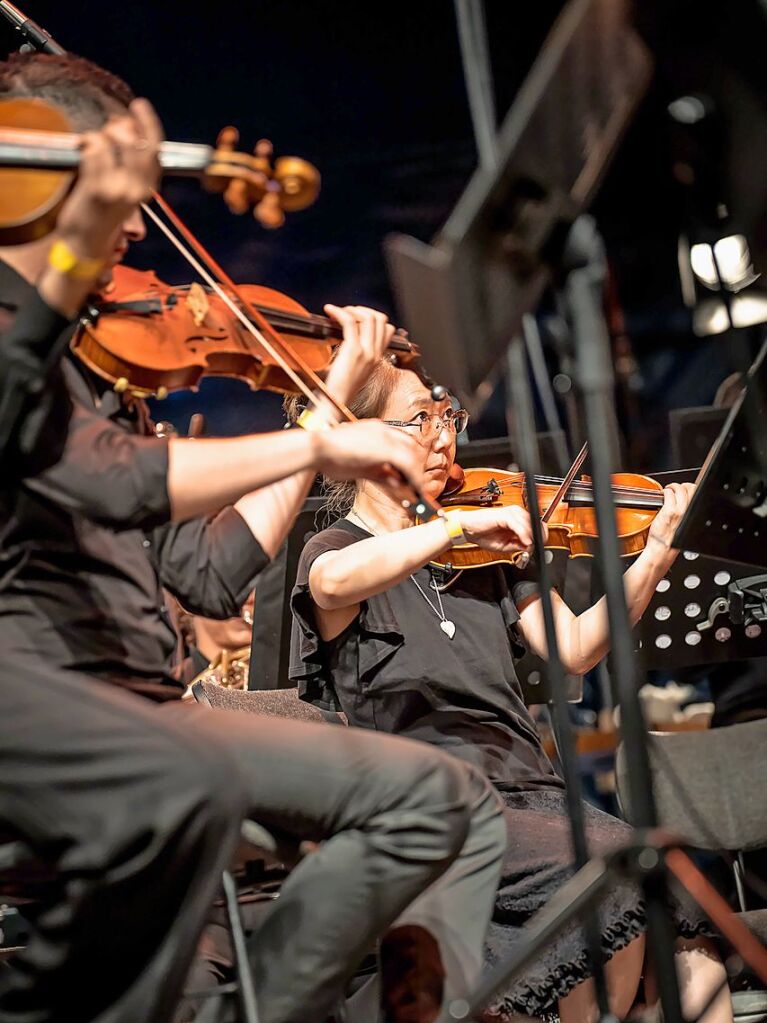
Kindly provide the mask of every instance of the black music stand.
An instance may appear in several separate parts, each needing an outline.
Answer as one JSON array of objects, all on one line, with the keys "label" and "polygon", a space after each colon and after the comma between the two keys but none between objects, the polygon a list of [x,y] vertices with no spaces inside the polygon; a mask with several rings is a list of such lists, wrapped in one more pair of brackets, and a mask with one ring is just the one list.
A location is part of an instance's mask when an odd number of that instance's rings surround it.
[{"label": "black music stand", "polygon": [[702,466],[720,433],[729,413],[729,409],[707,406],[674,409],[669,411],[669,428],[672,464],[676,468],[681,469],[687,466]]},{"label": "black music stand", "polygon": [[473,411],[490,395],[486,382],[503,358],[526,313],[536,309],[571,224],[590,203],[650,78],[651,63],[646,49],[631,26],[625,0],[575,0],[566,5],[497,134],[494,165],[484,164],[477,169],[451,215],[430,246],[409,236],[394,236],[386,241],[386,255],[403,319],[421,349],[427,365],[438,366],[442,383],[461,394]]},{"label": "black music stand", "polygon": [[[635,634],[638,639],[640,661],[645,670],[686,668],[767,656],[767,572],[758,566],[708,556],[685,548],[664,579],[660,581]],[[694,478],[694,471],[656,474],[655,478],[664,483]]]},{"label": "black music stand", "polygon": [[767,422],[767,341],[749,371],[747,385],[732,409],[697,479],[697,490],[674,538],[674,546],[724,559],[767,568]]}]

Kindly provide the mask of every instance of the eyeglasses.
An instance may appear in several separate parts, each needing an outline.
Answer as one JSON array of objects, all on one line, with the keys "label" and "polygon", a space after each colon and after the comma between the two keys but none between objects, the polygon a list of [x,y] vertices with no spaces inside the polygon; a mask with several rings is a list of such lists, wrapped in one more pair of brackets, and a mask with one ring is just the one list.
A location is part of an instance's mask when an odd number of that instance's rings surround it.
[{"label": "eyeglasses", "polygon": [[449,410],[443,414],[420,412],[409,422],[394,420],[386,420],[387,425],[417,428],[422,439],[430,440],[444,429],[460,434],[466,429],[469,419],[469,413],[464,409]]}]

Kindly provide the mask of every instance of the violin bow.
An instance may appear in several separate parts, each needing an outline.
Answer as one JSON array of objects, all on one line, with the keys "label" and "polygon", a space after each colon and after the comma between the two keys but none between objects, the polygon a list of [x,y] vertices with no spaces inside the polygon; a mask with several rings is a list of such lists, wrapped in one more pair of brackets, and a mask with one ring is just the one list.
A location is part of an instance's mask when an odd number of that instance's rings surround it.
[{"label": "violin bow", "polygon": [[586,458],[588,451],[588,442],[585,442],[568,471],[566,475],[541,519],[542,523],[548,523],[552,517],[554,512],[565,496]]},{"label": "violin bow", "polygon": [[[357,419],[344,403],[339,401],[331,394],[323,380],[304,361],[299,355],[288,348],[260,311],[245,297],[235,283],[163,198],[155,191],[152,199],[181,237],[177,237],[171,229],[147,203],[142,203],[142,209],[195,270],[220,298],[262,348],[272,357],[305,397],[311,402],[315,399],[308,381],[324,396],[347,422],[354,423]],[[411,494],[403,501],[403,507],[422,519],[427,520],[439,514],[439,506],[427,500],[400,471],[392,468],[389,478],[402,482]]]},{"label": "violin bow", "polygon": [[[304,361],[298,354],[290,350],[283,340],[257,308],[242,293],[235,283],[163,198],[156,191],[153,195],[154,201],[187,245],[181,241],[147,203],[142,204],[143,210],[202,278],[222,300],[243,326],[275,361],[308,400],[313,400],[314,395],[307,381],[323,395],[343,418],[350,422],[355,422],[356,418],[350,410],[330,393],[322,379]],[[304,380],[298,373],[304,374]]]}]

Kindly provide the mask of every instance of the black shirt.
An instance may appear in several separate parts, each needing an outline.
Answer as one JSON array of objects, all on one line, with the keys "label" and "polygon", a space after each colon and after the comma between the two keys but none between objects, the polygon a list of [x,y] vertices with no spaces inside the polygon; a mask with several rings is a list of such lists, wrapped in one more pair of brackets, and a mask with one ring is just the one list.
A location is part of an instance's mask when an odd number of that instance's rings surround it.
[{"label": "black shirt", "polygon": [[[342,709],[351,725],[385,731],[432,743],[478,766],[495,783],[508,790],[563,786],[544,752],[534,724],[524,704],[514,665],[518,612],[515,604],[538,588],[529,577],[511,577],[499,566],[464,572],[441,593],[445,617],[457,626],[452,640],[440,629],[440,619],[410,578],[363,603],[359,617],[335,640],[325,643],[318,636],[308,581],[311,565],[324,552],[343,548],[371,534],[344,518],[311,539],[302,552],[291,603],[294,615],[290,675],[299,685],[302,697],[326,709]],[[430,569],[426,567],[413,574],[435,608],[439,607]]]},{"label": "black shirt", "polygon": [[[237,615],[267,557],[245,522],[232,507],[214,516],[171,525],[167,488],[168,442],[154,437],[142,404],[129,405],[71,356],[64,359],[63,373],[73,406],[58,463],[17,486],[4,486],[0,494],[0,647],[6,666],[15,665],[23,681],[23,665],[32,664],[51,671],[74,670],[162,699],[182,695],[184,686],[173,677],[180,646],[170,615],[164,604],[163,587],[173,593],[189,611],[218,619]],[[9,305],[31,289],[7,266],[0,264],[0,299]]]},{"label": "black shirt", "polygon": [[11,480],[33,475],[56,462],[62,451],[71,405],[60,365],[67,341],[61,337],[69,321],[48,307],[35,288],[0,261],[0,335],[2,342],[0,365],[0,477],[8,484]]}]

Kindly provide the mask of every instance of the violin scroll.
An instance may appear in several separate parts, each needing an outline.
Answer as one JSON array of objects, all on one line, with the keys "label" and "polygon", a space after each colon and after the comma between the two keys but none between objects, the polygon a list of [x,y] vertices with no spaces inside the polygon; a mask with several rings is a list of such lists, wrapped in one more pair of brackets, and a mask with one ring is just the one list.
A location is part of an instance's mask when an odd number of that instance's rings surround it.
[{"label": "violin scroll", "polygon": [[[73,130],[68,117],[57,106],[36,98],[12,97],[0,100],[0,244],[20,244],[42,237],[54,228],[58,212],[71,186],[80,163],[81,135]],[[253,208],[255,218],[266,228],[280,227],[287,213],[305,209],[314,202],[320,192],[321,180],[318,170],[305,160],[292,156],[273,159],[271,142],[260,140],[252,154],[238,151],[239,134],[234,127],[227,127],[220,133],[217,148],[199,144],[167,141],[160,144],[158,156],[163,173],[202,178],[207,190],[222,194],[230,210],[242,214]]]},{"label": "violin scroll", "polygon": [[[219,135],[213,158],[206,172],[205,185],[209,191],[221,192],[230,211],[241,215],[252,207],[254,218],[265,228],[274,229],[283,225],[286,212],[301,211],[314,203],[320,191],[321,179],[318,170],[310,162],[294,156],[281,157],[274,161],[272,142],[262,138],[256,145],[252,156],[236,151],[240,134],[234,126],[227,126]],[[238,166],[240,173],[232,174],[232,162]]]}]

